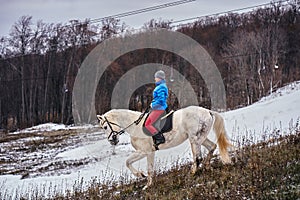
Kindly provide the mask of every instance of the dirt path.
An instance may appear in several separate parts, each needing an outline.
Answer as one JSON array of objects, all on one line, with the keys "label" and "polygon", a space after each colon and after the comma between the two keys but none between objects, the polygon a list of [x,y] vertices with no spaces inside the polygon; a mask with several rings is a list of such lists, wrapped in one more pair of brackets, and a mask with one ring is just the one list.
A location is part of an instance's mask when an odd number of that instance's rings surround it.
[{"label": "dirt path", "polygon": [[87,164],[95,161],[94,159],[88,158],[83,158],[71,160],[66,160],[55,157],[60,153],[91,143],[98,140],[102,140],[106,137],[96,128],[91,128],[87,129],[81,129],[46,131],[40,131],[29,133],[21,133],[23,132],[7,134],[2,134],[0,140],[0,175],[6,175],[10,174],[15,175],[20,175],[25,178],[40,176],[46,176],[54,173],[57,174],[61,174],[68,173],[68,169],[80,168]]}]

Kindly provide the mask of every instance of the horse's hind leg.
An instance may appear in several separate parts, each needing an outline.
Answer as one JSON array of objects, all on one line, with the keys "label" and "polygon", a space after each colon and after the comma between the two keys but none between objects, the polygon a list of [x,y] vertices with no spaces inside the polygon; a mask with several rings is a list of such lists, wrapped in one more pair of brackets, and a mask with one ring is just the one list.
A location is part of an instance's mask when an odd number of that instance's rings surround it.
[{"label": "horse's hind leg", "polygon": [[191,136],[190,141],[193,157],[193,162],[194,160],[192,167],[192,174],[195,174],[200,163],[201,155],[201,146],[202,144],[205,140],[207,135],[202,135],[198,137],[192,137]]},{"label": "horse's hind leg", "polygon": [[190,141],[193,158],[193,162],[194,160],[192,167],[192,174],[195,174],[197,170],[198,166],[200,163],[200,152],[201,154],[199,146],[195,143],[191,141]]},{"label": "horse's hind leg", "polygon": [[[202,122],[201,124],[199,124],[200,129],[197,130],[196,133],[189,134],[189,138],[191,145],[193,156],[194,164],[193,162],[192,170],[193,175],[197,170],[198,167],[200,163],[201,146],[207,139],[207,135],[208,135],[211,128],[212,122],[210,121],[206,122]],[[209,146],[211,144],[208,142],[204,144]]]},{"label": "horse's hind leg", "polygon": [[207,148],[209,152],[208,153],[206,157],[203,162],[204,166],[207,167],[209,166],[210,162],[210,161],[217,146],[216,144],[207,138],[203,143],[202,145]]}]

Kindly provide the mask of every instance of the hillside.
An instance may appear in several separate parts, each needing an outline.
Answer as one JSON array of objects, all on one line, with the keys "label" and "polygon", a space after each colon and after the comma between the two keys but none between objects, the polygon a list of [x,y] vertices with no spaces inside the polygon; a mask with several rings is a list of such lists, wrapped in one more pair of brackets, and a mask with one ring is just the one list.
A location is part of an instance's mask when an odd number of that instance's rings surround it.
[{"label": "hillside", "polygon": [[[136,180],[125,167],[125,161],[133,149],[130,144],[128,135],[122,135],[120,143],[114,150],[112,148],[99,128],[92,126],[77,127],[55,124],[45,124],[2,136],[0,156],[1,160],[1,170],[0,183],[1,191],[0,198],[6,195],[11,196],[18,194],[26,194],[30,196],[34,193],[53,197],[59,194],[71,194],[79,188],[81,192],[88,188],[96,186],[95,191],[101,184],[110,185],[120,184],[125,188],[140,192],[140,187],[144,184],[143,180]],[[218,173],[228,172],[240,175],[238,166],[250,171],[249,161],[245,162],[244,158],[251,159],[254,155],[257,162],[262,163],[267,162],[260,153],[260,151],[271,157],[268,153],[276,152],[277,147],[284,164],[292,163],[295,170],[290,173],[299,172],[299,145],[299,118],[300,82],[295,82],[277,90],[271,95],[250,106],[223,113],[228,134],[236,146],[241,149],[242,158],[231,166],[220,166],[217,158],[210,173],[213,177],[217,169],[223,169]],[[190,143],[186,142],[177,147],[167,150],[157,152],[156,159],[156,172],[164,174],[155,178],[158,183],[166,177],[172,177],[172,173],[182,172],[192,183],[197,185],[187,172],[191,159]],[[282,167],[275,153],[274,160],[269,161],[269,166]],[[145,170],[145,159],[137,163],[138,168]],[[177,179],[173,179],[172,184],[179,184]],[[186,182],[182,182],[181,190],[184,185],[191,186]],[[202,178],[203,174],[200,170],[197,174]],[[290,143],[291,147],[281,153]],[[293,141],[282,143],[283,147],[279,147],[282,141]],[[213,139],[213,133],[209,135]],[[260,167],[261,171],[264,165]],[[260,176],[262,171],[258,172]],[[213,182],[218,180],[210,180]],[[199,180],[198,184],[202,184]]]},{"label": "hillside", "polygon": [[172,199],[176,200],[187,199],[282,199],[300,199],[300,132],[298,128],[296,135],[280,136],[275,139],[253,145],[249,145],[245,146],[236,153],[233,164],[224,166],[219,160],[214,160],[209,169],[199,169],[195,175],[191,175],[190,170],[190,165],[178,166],[180,165],[173,166],[171,170],[166,172],[162,172],[156,175],[153,186],[145,191],[142,190],[142,185],[147,183],[145,180],[128,184],[121,184],[117,186],[106,187],[108,185],[100,185],[94,184],[87,190],[82,190],[80,186],[75,194],[70,194],[66,197],[56,196],[54,199],[119,199],[156,199],[167,200]]}]

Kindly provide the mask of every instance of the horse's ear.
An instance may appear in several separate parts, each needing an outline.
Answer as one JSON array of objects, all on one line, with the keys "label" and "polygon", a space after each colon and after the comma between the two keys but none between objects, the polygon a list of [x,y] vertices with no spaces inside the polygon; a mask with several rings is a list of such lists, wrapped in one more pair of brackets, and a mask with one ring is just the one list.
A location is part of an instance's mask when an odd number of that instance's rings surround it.
[{"label": "horse's ear", "polygon": [[101,115],[97,115],[97,119],[100,121],[103,121],[103,117]]}]

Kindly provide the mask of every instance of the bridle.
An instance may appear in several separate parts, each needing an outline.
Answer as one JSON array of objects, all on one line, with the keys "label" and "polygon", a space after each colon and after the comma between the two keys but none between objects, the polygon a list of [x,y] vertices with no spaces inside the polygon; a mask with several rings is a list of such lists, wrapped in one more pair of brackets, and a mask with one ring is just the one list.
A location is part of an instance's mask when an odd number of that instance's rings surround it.
[{"label": "bridle", "polygon": [[[135,124],[138,125],[144,116],[148,111],[147,109],[146,111],[139,116],[139,118],[124,128],[123,128],[119,125],[115,123],[110,121],[104,116],[105,121],[104,120],[103,124],[106,122],[107,123],[109,127],[111,132],[107,138],[111,145],[117,145],[119,141],[117,136],[121,135],[126,132],[124,131],[133,125]],[[113,125],[114,125],[120,128],[122,129],[119,131],[115,131],[112,126]]]},{"label": "bridle", "polygon": [[122,134],[126,131],[123,129],[122,129],[119,131],[115,131],[112,126],[112,125],[119,126],[117,127],[122,128],[121,126],[113,122],[110,122],[104,115],[105,122],[104,120],[103,125],[106,122],[108,124],[108,128],[109,127],[111,132],[110,133],[108,137],[107,136],[108,141],[112,144],[110,145],[117,145],[119,141],[117,136]]}]

